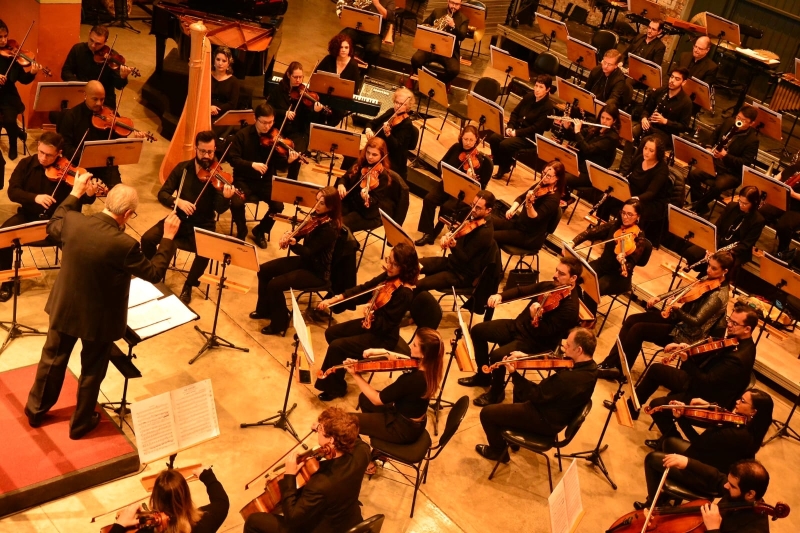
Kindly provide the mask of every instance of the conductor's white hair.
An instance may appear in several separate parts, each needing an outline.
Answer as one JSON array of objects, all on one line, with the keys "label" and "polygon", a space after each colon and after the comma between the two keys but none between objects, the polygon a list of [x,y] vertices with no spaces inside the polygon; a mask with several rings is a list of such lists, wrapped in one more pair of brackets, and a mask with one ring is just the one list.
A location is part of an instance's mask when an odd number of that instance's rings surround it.
[{"label": "conductor's white hair", "polygon": [[130,186],[123,184],[118,184],[111,189],[106,199],[105,208],[112,213],[120,216],[130,210],[134,211],[138,208],[139,200],[137,190]]}]

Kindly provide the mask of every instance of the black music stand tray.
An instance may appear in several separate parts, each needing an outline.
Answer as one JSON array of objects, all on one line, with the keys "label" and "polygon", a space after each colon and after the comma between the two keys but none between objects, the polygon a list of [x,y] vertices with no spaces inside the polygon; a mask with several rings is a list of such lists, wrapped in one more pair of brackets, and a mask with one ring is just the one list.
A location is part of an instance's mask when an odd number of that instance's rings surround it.
[{"label": "black music stand tray", "polygon": [[139,138],[121,138],[121,139],[90,141],[86,141],[80,158],[79,167],[88,168],[107,167],[134,164],[138,164],[139,162],[144,140]]},{"label": "black music stand tray", "polygon": [[[425,113],[422,114],[423,122],[419,138],[417,152],[416,156],[411,164],[415,167],[422,166],[420,163],[420,155],[422,142],[427,128],[427,121],[430,116],[429,111],[430,104],[432,99],[447,109],[448,105],[447,92],[446,85],[435,77],[434,73],[423,66],[418,72],[418,83],[419,91],[426,99],[426,106]],[[420,99],[417,106],[417,113],[418,115],[422,103]]]},{"label": "black music stand tray", "polygon": [[681,264],[684,258],[683,254],[690,244],[694,244],[706,250],[717,250],[716,226],[695,214],[672,205],[668,205],[668,231],[682,240],[677,265],[672,275],[668,291],[672,291],[673,285],[680,274]]},{"label": "black music stand tray", "polygon": [[[327,185],[330,186],[332,178],[338,173],[334,170],[334,165],[337,153],[341,155],[357,158],[360,153],[360,135],[350,131],[329,126],[312,123],[310,126],[310,133],[308,146],[308,150],[322,152],[326,153],[330,160],[329,167],[325,173],[327,174]],[[320,165],[321,169],[325,168]]]},{"label": "black music stand tray", "polygon": [[776,426],[777,432],[764,442],[764,445],[779,437],[785,437],[794,439],[800,442],[800,434],[790,427],[790,423],[797,408],[800,400],[800,395],[796,395],[792,408],[786,420],[782,422],[777,420],[773,419],[772,424]]},{"label": "black music stand tray", "polygon": [[133,364],[133,360],[136,356],[133,352],[133,345],[129,344],[129,349],[126,355],[116,344],[112,344],[110,357],[109,361],[113,364],[124,378],[123,392],[120,401],[116,402],[109,402],[101,403],[101,407],[108,409],[116,413],[119,418],[119,428],[122,429],[123,424],[128,424],[129,428],[133,431],[133,427],[125,420],[130,411],[128,406],[132,403],[127,400],[128,380],[142,377],[140,370]]}]

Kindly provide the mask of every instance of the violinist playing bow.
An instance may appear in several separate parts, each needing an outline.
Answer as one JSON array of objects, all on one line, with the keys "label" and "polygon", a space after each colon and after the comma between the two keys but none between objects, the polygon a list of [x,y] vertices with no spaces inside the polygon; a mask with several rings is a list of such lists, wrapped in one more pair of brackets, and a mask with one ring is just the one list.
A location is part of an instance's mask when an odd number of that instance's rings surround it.
[{"label": "violinist playing bow", "polygon": [[387,145],[381,138],[373,137],[366,144],[358,160],[346,173],[336,180],[336,187],[342,200],[343,224],[353,232],[362,231],[376,228],[382,225],[379,209],[383,209],[387,214],[395,212],[392,204],[396,201],[389,196],[391,182],[390,165]]},{"label": "violinist playing bow", "polygon": [[[393,104],[391,108],[368,123],[364,131],[368,140],[376,136],[386,142],[388,149],[391,168],[404,179],[407,177],[407,164],[409,151],[416,148],[419,132],[412,119],[410,113],[415,104],[414,94],[408,89],[401,87],[396,90],[393,96]],[[346,168],[351,162],[353,158],[345,158],[342,168]]]},{"label": "violinist playing bow", "polygon": [[[3,53],[0,57],[0,127],[7,132],[9,145],[8,155],[11,160],[15,160],[18,155],[17,139],[21,138],[24,144],[27,138],[27,134],[20,131],[17,122],[17,116],[24,111],[25,107],[21,99],[16,86],[17,82],[27,85],[33,82],[36,75],[40,70],[40,65],[34,62],[26,68],[22,66],[17,61],[12,64],[13,54],[8,58],[6,52],[11,52],[9,45],[9,29],[5,22],[0,19],[0,49]],[[5,161],[0,154],[0,190],[4,185],[4,171]]]},{"label": "violinist playing bow", "polygon": [[[577,284],[583,270],[582,264],[573,257],[561,257],[552,280],[506,290],[501,294],[492,295],[486,304],[490,308],[496,308],[501,303],[528,296],[532,296],[523,310],[513,319],[501,319],[487,320],[472,327],[470,333],[474,344],[475,360],[478,370],[475,375],[457,380],[461,386],[490,386],[490,390],[472,401],[481,407],[502,402],[505,397],[505,366],[499,366],[489,374],[483,372],[481,367],[500,361],[513,352],[538,353],[555,350],[571,329],[579,324],[579,297],[580,289]],[[498,347],[489,354],[489,343],[496,343]]]},{"label": "violinist playing bow", "polygon": [[[37,153],[24,158],[18,163],[11,176],[8,191],[9,200],[21,204],[16,213],[2,224],[2,228],[43,220],[49,220],[60,203],[70,195],[72,176],[59,183],[59,178],[63,173],[59,168],[67,166],[67,160],[61,156],[63,140],[59,134],[52,132],[43,132],[37,144]],[[0,270],[12,269],[13,255],[13,248],[2,248],[0,252]],[[90,179],[85,194],[79,200],[81,206],[94,203],[97,184]],[[13,282],[4,282],[0,287],[0,303],[11,299]],[[51,246],[56,245],[48,239],[40,244]]]},{"label": "violinist playing bow", "polygon": [[[348,297],[359,297],[358,303],[369,302],[364,311],[364,317],[337,324],[328,328],[325,332],[328,349],[321,367],[322,371],[341,364],[347,359],[360,359],[365,350],[372,348],[378,348],[386,350],[395,349],[399,338],[400,321],[411,306],[413,294],[412,289],[417,282],[419,271],[419,259],[415,249],[407,244],[401,243],[394,247],[382,265],[384,272],[372,279],[341,294],[325,300],[318,305],[318,309],[324,310]],[[315,387],[322,392],[317,396],[323,401],[329,401],[346,395],[347,389],[344,370],[339,370],[323,378],[318,378],[315,383]]]}]

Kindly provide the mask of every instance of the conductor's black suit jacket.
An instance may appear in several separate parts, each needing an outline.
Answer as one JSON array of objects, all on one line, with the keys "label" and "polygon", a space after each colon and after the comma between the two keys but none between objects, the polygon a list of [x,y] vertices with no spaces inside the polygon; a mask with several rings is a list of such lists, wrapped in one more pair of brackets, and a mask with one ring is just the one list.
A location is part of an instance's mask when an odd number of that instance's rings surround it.
[{"label": "conductor's black suit jacket", "polygon": [[150,261],[142,253],[139,242],[124,233],[113,218],[103,213],[86,216],[80,212],[81,203],[77,197],[70,195],[59,205],[47,226],[48,235],[62,246],[63,252],[62,266],[45,308],[50,317],[50,328],[86,340],[102,342],[120,339],[125,332],[131,276],[136,276],[153,283],[162,280],[176,247],[171,239],[162,239],[156,255]]}]

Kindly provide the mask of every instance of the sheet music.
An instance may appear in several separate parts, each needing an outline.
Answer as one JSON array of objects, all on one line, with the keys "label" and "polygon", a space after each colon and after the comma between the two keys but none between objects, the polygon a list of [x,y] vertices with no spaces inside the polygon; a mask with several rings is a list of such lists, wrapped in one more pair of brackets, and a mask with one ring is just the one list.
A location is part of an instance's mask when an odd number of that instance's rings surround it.
[{"label": "sheet music", "polygon": [[300,344],[308,359],[311,364],[314,364],[315,360],[313,348],[307,327],[304,321],[292,289],[290,291],[292,302],[292,314],[293,324]]},{"label": "sheet music", "polygon": [[129,294],[128,305],[129,309],[152,300],[154,300],[162,297],[163,295],[160,290],[151,283],[138,277],[133,277],[131,281]]},{"label": "sheet music", "polygon": [[127,323],[130,328],[137,331],[145,327],[153,325],[170,319],[169,310],[164,307],[159,300],[152,300],[129,309],[127,317]]},{"label": "sheet music", "polygon": [[186,448],[216,437],[220,434],[214,400],[213,391],[210,378],[205,380],[170,392],[174,409],[178,441],[181,449]]},{"label": "sheet music", "polygon": [[141,463],[148,463],[170,454],[178,448],[177,430],[172,413],[172,407],[169,392],[153,397],[132,403],[131,408],[132,420],[135,431],[136,443]]},{"label": "sheet music", "polygon": [[580,485],[577,467],[577,462],[573,459],[562,480],[564,487],[565,501],[570,524],[576,525],[583,513]]},{"label": "sheet music", "polygon": [[182,303],[175,294],[159,300],[159,304],[169,316],[169,319],[138,329],[134,329],[142,340],[159,334],[163,332],[186,323],[192,320],[196,319],[197,315]]},{"label": "sheet music", "polygon": [[569,533],[575,530],[584,513],[581,499],[580,486],[577,468],[577,461],[573,459],[562,479],[555,487],[548,499],[551,533]]}]

